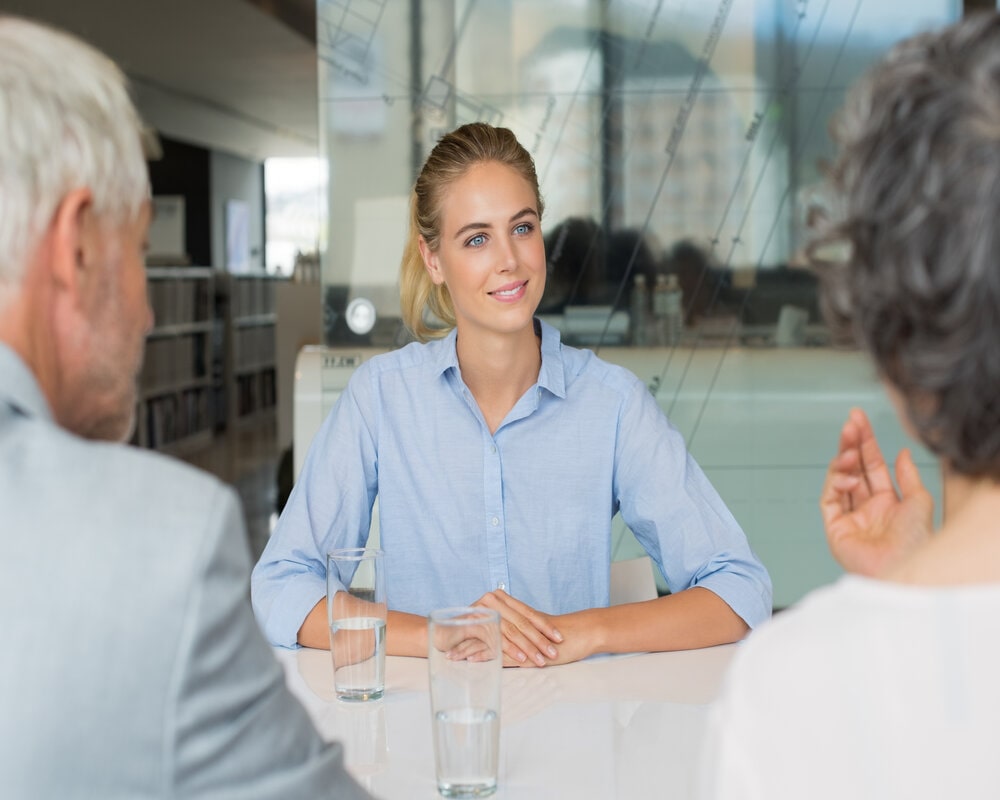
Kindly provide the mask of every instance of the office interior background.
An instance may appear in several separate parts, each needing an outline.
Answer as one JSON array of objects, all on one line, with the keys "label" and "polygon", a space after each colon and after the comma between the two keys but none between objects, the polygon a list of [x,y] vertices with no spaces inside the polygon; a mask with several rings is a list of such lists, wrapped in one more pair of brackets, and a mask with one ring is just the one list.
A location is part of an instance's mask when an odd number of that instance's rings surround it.
[{"label": "office interior background", "polygon": [[[306,447],[309,427],[297,431],[296,414],[319,417],[332,406],[353,363],[409,340],[399,321],[397,272],[408,220],[408,193],[420,164],[441,134],[461,123],[482,120],[510,127],[535,158],[546,208],[547,287],[539,314],[562,331],[563,339],[632,369],[649,387],[743,527],[774,579],[776,607],[785,607],[840,573],[827,551],[816,501],[849,408],[865,407],[887,452],[910,445],[862,354],[831,339],[818,311],[816,279],[802,259],[810,214],[823,213],[822,164],[833,155],[828,125],[848,86],[897,40],[996,3],[941,0],[715,0],[86,0],[3,0],[0,9],[52,22],[78,34],[117,59],[131,79],[136,101],[159,146],[149,165],[156,209],[148,268],[157,326],[149,336],[135,442],[209,469],[240,488],[257,552]],[[296,354],[308,344],[330,348],[301,368],[316,370],[316,394],[296,398]],[[642,555],[630,533],[618,524],[612,553],[617,560]],[[939,501],[933,458],[917,447],[915,460]]]}]

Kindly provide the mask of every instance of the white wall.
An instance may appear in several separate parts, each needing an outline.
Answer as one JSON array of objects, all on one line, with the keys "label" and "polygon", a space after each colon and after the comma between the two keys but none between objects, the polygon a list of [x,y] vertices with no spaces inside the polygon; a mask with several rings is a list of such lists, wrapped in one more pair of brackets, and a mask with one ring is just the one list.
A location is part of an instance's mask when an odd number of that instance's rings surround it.
[{"label": "white wall", "polygon": [[221,270],[226,268],[226,204],[230,199],[247,202],[249,213],[250,263],[252,269],[262,270],[264,257],[263,198],[263,164],[218,151],[211,151],[210,164],[211,226],[212,264]]}]

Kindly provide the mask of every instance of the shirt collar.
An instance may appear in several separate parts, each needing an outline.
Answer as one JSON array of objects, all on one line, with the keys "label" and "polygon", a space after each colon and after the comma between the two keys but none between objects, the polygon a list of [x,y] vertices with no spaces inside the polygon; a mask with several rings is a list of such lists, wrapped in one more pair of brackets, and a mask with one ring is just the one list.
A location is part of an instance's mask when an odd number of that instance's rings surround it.
[{"label": "shirt collar", "polygon": [[[536,331],[541,334],[541,366],[537,383],[538,386],[561,398],[565,398],[565,366],[563,358],[560,332],[550,325],[536,318],[534,322]],[[432,344],[437,350],[434,366],[435,374],[440,375],[453,368],[457,374],[459,368],[456,345],[457,339],[457,329],[453,328],[444,338]]]},{"label": "shirt collar", "polygon": [[428,345],[437,349],[436,358],[434,361],[434,372],[438,375],[444,374],[447,370],[453,368],[457,373],[459,369],[456,344],[457,340],[457,328],[453,327],[450,332],[443,338]]},{"label": "shirt collar", "polygon": [[6,345],[0,343],[0,399],[21,413],[30,416],[39,417],[46,420],[51,420],[51,410],[32,372],[15,351]]},{"label": "shirt collar", "polygon": [[559,330],[540,320],[536,319],[535,324],[542,337],[541,350],[542,361],[538,381],[538,385],[560,398],[565,398],[566,392],[565,367],[561,342],[561,336]]}]

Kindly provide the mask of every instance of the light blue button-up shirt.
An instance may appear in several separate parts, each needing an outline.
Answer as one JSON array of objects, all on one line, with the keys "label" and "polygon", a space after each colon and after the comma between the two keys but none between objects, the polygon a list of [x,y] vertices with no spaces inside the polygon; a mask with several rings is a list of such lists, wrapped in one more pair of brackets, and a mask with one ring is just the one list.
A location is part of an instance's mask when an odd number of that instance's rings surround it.
[{"label": "light blue button-up shirt", "polygon": [[542,362],[537,384],[525,393],[492,435],[461,375],[456,352],[456,331],[440,341],[413,345],[372,358],[359,367],[313,441],[300,476],[252,577],[252,601],[259,621],[272,644],[293,647],[305,616],[327,592],[325,554],[331,549],[365,544],[374,500],[379,497],[380,543],[385,552],[389,609],[425,615],[435,608],[470,604],[497,587],[544,613],[561,614],[609,604],[612,517],[618,511],[662,572],[673,593],[698,585],[717,593],[752,627],[770,616],[772,595],[769,575],[749,547],[746,537],[644,384],[628,370],[599,360],[592,352],[563,346],[555,329],[540,322]]}]

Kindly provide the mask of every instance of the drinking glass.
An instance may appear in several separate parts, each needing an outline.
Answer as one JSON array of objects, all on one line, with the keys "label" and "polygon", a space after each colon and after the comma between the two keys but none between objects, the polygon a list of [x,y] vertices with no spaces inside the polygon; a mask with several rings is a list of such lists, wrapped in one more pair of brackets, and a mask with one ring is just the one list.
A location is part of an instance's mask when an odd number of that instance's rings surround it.
[{"label": "drinking glass", "polygon": [[500,617],[496,611],[483,608],[465,607],[432,611],[429,620],[429,648],[428,653],[433,734],[438,788],[440,795],[451,798],[469,798],[489,796],[496,791],[498,769],[502,659]]},{"label": "drinking glass", "polygon": [[367,701],[382,698],[385,687],[385,638],[387,611],[383,551],[377,548],[348,548],[329,551],[327,561],[327,604],[331,654],[334,672],[334,690],[339,699],[347,701]]}]

